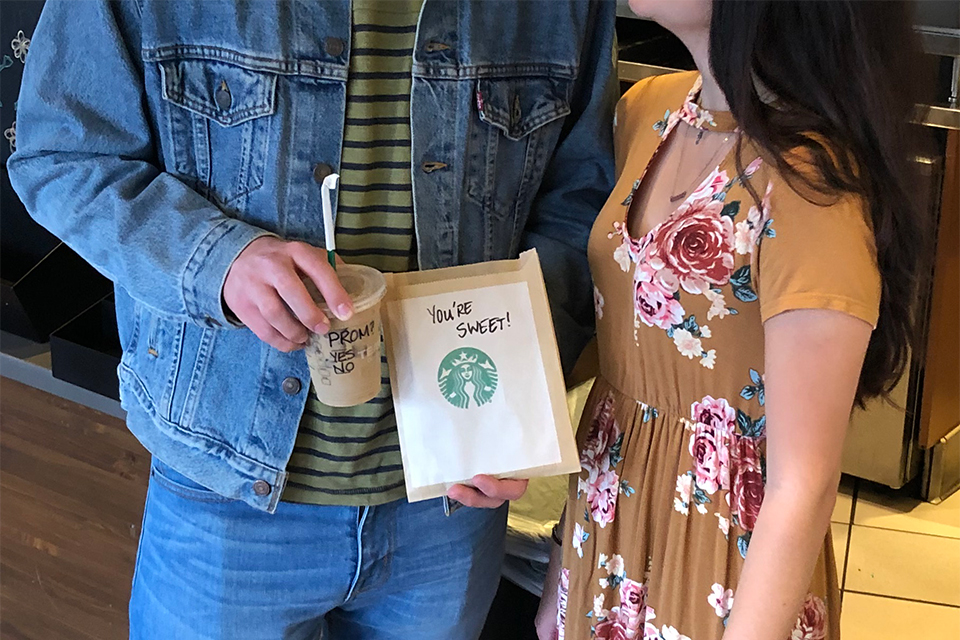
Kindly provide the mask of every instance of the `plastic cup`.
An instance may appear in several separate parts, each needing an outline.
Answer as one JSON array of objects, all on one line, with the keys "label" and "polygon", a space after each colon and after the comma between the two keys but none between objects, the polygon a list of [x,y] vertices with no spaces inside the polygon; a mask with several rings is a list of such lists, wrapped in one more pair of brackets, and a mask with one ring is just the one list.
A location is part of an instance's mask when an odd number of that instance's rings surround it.
[{"label": "plastic cup", "polygon": [[304,281],[308,289],[331,323],[330,331],[325,335],[312,334],[305,350],[313,384],[320,402],[329,406],[340,407],[356,406],[374,399],[381,391],[381,302],[386,292],[386,283],[383,274],[375,269],[360,265],[339,265],[337,274],[344,288],[350,296],[355,309],[353,317],[346,321],[338,320],[323,300],[312,282]]}]

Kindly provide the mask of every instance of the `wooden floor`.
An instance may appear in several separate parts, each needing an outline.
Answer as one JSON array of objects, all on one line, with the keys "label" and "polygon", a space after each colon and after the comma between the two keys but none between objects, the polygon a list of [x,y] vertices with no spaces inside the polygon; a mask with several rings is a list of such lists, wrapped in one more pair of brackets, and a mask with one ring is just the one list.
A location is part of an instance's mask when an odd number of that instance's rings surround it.
[{"label": "wooden floor", "polygon": [[[0,378],[0,640],[126,640],[128,636],[127,607],[149,470],[149,456],[126,429],[122,421],[5,378]],[[483,640],[527,640],[535,638],[533,620],[538,600],[504,581],[493,607]]]},{"label": "wooden floor", "polygon": [[0,639],[5,640],[121,640],[127,638],[127,605],[149,468],[149,456],[118,419],[0,377]]}]

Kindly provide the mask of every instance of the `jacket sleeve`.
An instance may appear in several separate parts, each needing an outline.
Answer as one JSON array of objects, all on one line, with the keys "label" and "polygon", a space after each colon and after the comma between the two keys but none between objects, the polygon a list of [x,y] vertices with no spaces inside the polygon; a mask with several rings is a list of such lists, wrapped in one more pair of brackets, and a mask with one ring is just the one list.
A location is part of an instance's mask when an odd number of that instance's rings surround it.
[{"label": "jacket sleeve", "polygon": [[587,261],[587,243],[593,223],[614,185],[613,116],[618,94],[615,54],[615,3],[600,0],[593,3],[591,21],[588,25],[578,78],[564,130],[548,167],[525,229],[523,243],[525,249],[534,248],[538,251],[549,296],[564,371],[569,374],[583,349],[594,333],[593,288]]},{"label": "jacket sleeve", "polygon": [[206,326],[229,326],[220,295],[228,269],[240,251],[266,231],[230,217],[160,167],[152,129],[147,118],[140,53],[140,16],[133,0],[47,0],[27,57],[18,108],[18,147],[8,162],[10,181],[31,215],[100,271],[139,300],[165,314]]}]

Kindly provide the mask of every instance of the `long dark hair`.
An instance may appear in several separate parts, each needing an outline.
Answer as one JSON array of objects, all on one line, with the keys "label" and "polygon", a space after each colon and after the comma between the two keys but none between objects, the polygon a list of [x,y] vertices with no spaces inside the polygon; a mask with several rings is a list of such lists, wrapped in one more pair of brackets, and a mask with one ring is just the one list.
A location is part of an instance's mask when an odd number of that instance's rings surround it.
[{"label": "long dark hair", "polygon": [[[926,210],[917,198],[917,173],[909,155],[918,138],[909,124],[919,90],[919,47],[912,29],[912,2],[856,0],[713,0],[709,55],[712,71],[743,134],[776,161],[779,171],[798,191],[833,198],[852,193],[861,197],[868,206],[875,236],[882,287],[879,322],[869,344],[856,395],[858,406],[871,397],[888,395],[907,368],[911,351],[918,348],[917,290],[929,236]],[[799,152],[810,163],[801,169],[794,160]]]}]

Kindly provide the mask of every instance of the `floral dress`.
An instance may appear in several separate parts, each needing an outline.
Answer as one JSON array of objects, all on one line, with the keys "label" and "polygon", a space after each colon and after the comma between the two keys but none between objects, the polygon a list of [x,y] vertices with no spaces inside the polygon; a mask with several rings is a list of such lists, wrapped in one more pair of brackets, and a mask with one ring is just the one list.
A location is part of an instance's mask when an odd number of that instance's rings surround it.
[{"label": "floral dress", "polygon": [[[595,286],[600,370],[579,431],[582,471],[572,482],[566,513],[564,557],[558,597],[560,637],[569,640],[641,638],[659,640],[720,640],[736,596],[737,585],[763,498],[766,474],[766,431],[764,381],[764,320],[795,309],[834,309],[877,324],[880,288],[873,238],[862,204],[852,197],[817,206],[799,195],[746,143],[739,173],[732,152],[675,211],[643,237],[632,238],[626,222],[632,196],[656,152],[678,126],[735,132],[731,114],[706,112],[695,104],[700,82],[696,74],[683,73],[652,78],[634,86],[618,104],[616,135],[618,182],[592,231],[589,251]],[[832,545],[828,534],[790,640],[834,640],[839,637],[840,599]],[[760,196],[759,207],[747,186]]]}]

